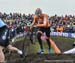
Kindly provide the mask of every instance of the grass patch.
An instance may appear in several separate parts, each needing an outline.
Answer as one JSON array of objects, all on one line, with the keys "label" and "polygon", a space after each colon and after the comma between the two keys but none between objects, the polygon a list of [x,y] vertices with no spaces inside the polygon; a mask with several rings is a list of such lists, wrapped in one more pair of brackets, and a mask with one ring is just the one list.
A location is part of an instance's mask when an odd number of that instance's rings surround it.
[{"label": "grass patch", "polygon": [[[75,40],[74,38],[70,38],[62,37],[52,37],[51,37],[53,41],[54,39],[54,41],[60,50],[63,52],[72,48],[73,48],[72,45]],[[27,47],[29,51],[29,53],[35,53],[39,50],[40,50],[39,46],[40,48],[38,41],[36,39],[35,44],[31,44],[30,42],[30,46]],[[48,47],[47,42],[43,42],[45,41],[41,42],[43,43],[43,46],[45,53],[48,53]],[[16,42],[20,42],[25,41],[26,42],[30,40],[27,40],[23,37],[16,39]],[[51,49],[52,51],[53,53],[53,49]]]},{"label": "grass patch", "polygon": [[[22,62],[27,63],[32,63],[30,62],[35,63],[47,63],[43,61],[46,60],[54,60],[52,59],[57,60],[55,59],[63,60],[61,59],[71,60],[69,59],[75,60],[75,55],[66,55],[60,54],[62,55],[54,54],[47,54],[48,52],[48,47],[46,42],[43,42],[43,46],[44,48],[45,54],[41,55],[36,54],[39,49],[39,45],[37,40],[36,39],[35,44],[31,44],[29,40],[24,38],[25,37],[23,37],[16,39],[16,42],[14,43],[14,47],[15,46],[20,49],[22,49],[23,43],[25,42],[26,43],[30,43],[30,45],[25,45],[25,53],[27,50],[27,54],[28,54],[24,59],[24,61]],[[52,37],[51,36],[52,40],[54,40],[56,44],[62,52],[69,49],[73,48],[72,45],[75,39],[73,38],[59,37]],[[18,60],[20,61],[21,61],[22,58],[20,58],[17,54],[13,53],[10,58],[10,60],[9,59],[9,58],[10,57],[6,56],[8,59],[8,61],[11,61],[13,60],[11,59],[15,60],[16,62],[15,63],[19,63],[20,62],[17,62]],[[53,48],[52,51],[53,53]],[[19,59],[17,60],[17,58]],[[23,63],[21,62],[20,63]],[[74,61],[74,63],[75,63],[75,62]]]}]

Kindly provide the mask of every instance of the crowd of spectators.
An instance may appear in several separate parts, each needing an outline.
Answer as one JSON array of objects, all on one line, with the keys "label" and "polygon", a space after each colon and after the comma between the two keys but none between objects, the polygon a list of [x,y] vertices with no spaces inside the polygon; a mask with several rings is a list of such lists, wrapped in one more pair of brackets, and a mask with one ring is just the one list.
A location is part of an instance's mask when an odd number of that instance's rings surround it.
[{"label": "crowd of spectators", "polygon": [[73,33],[75,32],[75,16],[70,15],[60,16],[54,15],[56,16],[51,16],[49,19],[49,20],[51,23],[51,29],[52,31],[61,32],[67,32],[70,33],[68,32]]},{"label": "crowd of spectators", "polygon": [[[2,21],[5,21],[7,24],[9,28],[10,29],[15,29],[16,27],[17,33],[17,34],[25,31],[24,30],[28,31],[27,30],[27,26],[29,26],[33,20],[33,14],[29,14],[27,15],[19,13],[9,13],[11,14],[1,13],[0,11],[0,18],[4,20]],[[11,30],[11,31],[12,31],[13,30]]]},{"label": "crowd of spectators", "polygon": [[19,13],[9,13],[11,14],[1,13],[0,11],[0,18],[7,23],[10,33],[10,37],[12,38],[13,37],[17,34],[23,33],[25,30],[27,32],[28,31],[28,27],[33,20],[33,14],[29,14],[27,15]]},{"label": "crowd of spectators", "polygon": [[[33,18],[34,14],[27,14],[29,15],[18,13],[9,13],[11,14],[1,13],[0,11],[0,18],[2,19],[8,24],[9,28],[12,28],[10,29],[15,28],[16,28],[17,32],[17,33],[24,32],[26,30],[27,32],[27,26],[29,26],[33,20]],[[74,33],[75,31],[75,16],[73,15],[68,15],[62,16],[64,15],[60,16],[57,16],[56,14],[53,16],[49,16],[49,20],[51,24],[51,29],[50,27],[51,31],[60,32],[67,32]]]}]

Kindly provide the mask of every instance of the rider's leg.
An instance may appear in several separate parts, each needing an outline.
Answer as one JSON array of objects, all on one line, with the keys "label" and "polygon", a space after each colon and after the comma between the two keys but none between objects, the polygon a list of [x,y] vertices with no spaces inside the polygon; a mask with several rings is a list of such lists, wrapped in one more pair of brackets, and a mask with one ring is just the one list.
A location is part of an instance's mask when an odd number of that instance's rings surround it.
[{"label": "rider's leg", "polygon": [[13,45],[8,45],[7,48],[11,51],[16,51],[17,53],[22,55],[24,53],[22,51],[17,48],[12,46]]},{"label": "rider's leg", "polygon": [[42,34],[38,32],[37,34],[37,38],[40,46],[41,51],[39,52],[43,52],[43,47],[41,37]]},{"label": "rider's leg", "polygon": [[46,29],[45,33],[46,31],[47,40],[46,38],[49,49],[48,47],[48,53],[51,53],[51,44],[49,38],[50,40],[50,27],[46,28]]},{"label": "rider's leg", "polygon": [[51,53],[51,45],[49,39],[45,39],[47,40],[48,48],[48,53]]},{"label": "rider's leg", "polygon": [[5,57],[3,52],[3,48],[4,47],[0,46],[0,62],[4,62],[5,61]]}]

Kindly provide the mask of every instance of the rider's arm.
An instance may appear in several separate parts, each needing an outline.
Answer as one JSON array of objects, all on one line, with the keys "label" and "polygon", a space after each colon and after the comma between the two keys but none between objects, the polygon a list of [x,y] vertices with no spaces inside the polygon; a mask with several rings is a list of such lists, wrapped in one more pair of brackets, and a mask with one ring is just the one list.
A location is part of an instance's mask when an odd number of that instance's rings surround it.
[{"label": "rider's arm", "polygon": [[34,17],[34,19],[31,25],[32,28],[35,24],[36,22],[36,17]]},{"label": "rider's arm", "polygon": [[30,29],[32,29],[36,22],[36,17],[34,17],[34,19],[30,27]]}]

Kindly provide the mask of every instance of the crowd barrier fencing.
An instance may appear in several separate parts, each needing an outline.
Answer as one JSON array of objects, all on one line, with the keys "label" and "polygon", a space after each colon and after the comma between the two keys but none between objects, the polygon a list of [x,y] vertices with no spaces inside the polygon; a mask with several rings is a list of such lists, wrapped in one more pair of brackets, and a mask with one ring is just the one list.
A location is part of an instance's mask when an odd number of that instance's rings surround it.
[{"label": "crowd barrier fencing", "polygon": [[[50,35],[53,36],[58,36],[70,38],[75,38],[75,33],[71,33],[61,32],[51,32]],[[26,36],[27,34],[27,32],[25,32],[23,33],[18,34],[17,33],[16,38]]]}]

